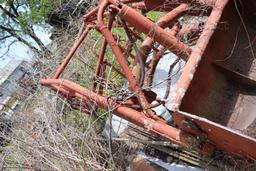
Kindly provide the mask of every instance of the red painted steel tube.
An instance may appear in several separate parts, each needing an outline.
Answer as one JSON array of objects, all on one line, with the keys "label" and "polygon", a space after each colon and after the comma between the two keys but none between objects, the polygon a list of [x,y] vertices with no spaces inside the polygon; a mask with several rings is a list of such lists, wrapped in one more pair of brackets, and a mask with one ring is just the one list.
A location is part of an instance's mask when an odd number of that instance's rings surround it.
[{"label": "red painted steel tube", "polygon": [[127,62],[121,50],[117,44],[114,38],[106,25],[104,25],[103,20],[103,15],[105,10],[109,4],[109,1],[107,0],[102,0],[100,4],[99,10],[98,13],[98,28],[102,34],[103,34],[117,59],[119,64],[123,70],[125,75],[125,76],[130,84],[130,89],[137,94],[135,94],[139,101],[141,105],[145,110],[145,113],[155,120],[158,120],[162,122],[166,122],[155,114],[150,108],[150,105],[146,98],[146,97],[142,91],[141,93],[141,88],[137,85],[137,81],[134,77],[127,64]]},{"label": "red painted steel tube", "polygon": [[122,18],[133,26],[140,31],[146,34],[147,36],[152,38],[165,47],[172,51],[173,53],[182,58],[187,58],[187,56],[191,53],[191,49],[188,47],[183,43],[176,39],[177,38],[171,35],[162,28],[145,17],[139,13],[135,10],[126,5],[122,5],[119,15]]},{"label": "red painted steel tube", "polygon": [[187,35],[191,38],[190,39],[194,36],[195,37],[201,32],[199,31],[203,29],[202,28],[204,27],[199,25],[203,25],[202,21],[201,23],[197,23],[184,25],[182,27],[179,31],[178,34],[179,37],[185,37],[183,36]]},{"label": "red painted steel tube", "polygon": [[99,55],[97,52],[97,46],[99,42],[99,39],[97,40],[96,41],[91,49],[92,49],[93,54],[94,54],[98,59]]},{"label": "red painted steel tube", "polygon": [[134,59],[137,58],[131,53],[132,49],[127,49],[130,51],[128,51],[125,49],[128,48],[129,46],[133,46],[131,45],[133,44],[129,45],[129,43],[126,48],[123,48],[125,47],[123,47],[119,45],[119,47],[124,54],[128,56],[125,57],[129,57],[129,56]]},{"label": "red painted steel tube", "polygon": [[162,45],[159,49],[159,51],[154,55],[151,64],[152,62],[152,64],[151,68],[147,71],[147,75],[146,79],[145,86],[149,86],[148,87],[152,85],[152,81],[154,73],[158,63],[166,50]]},{"label": "red painted steel tube", "polygon": [[98,95],[103,95],[104,91],[104,88],[102,84],[103,84],[103,80],[101,80],[106,78],[106,72],[105,74],[106,70],[106,65],[107,67],[106,63],[102,63],[100,71],[100,77],[101,79],[100,80],[98,93],[100,94]]},{"label": "red painted steel tube", "polygon": [[[160,60],[162,56],[166,50],[167,49],[162,46],[160,46],[159,50],[153,58],[151,64],[152,64],[150,69],[147,71],[148,79],[146,86],[150,86],[151,85],[153,76],[158,63]],[[170,32],[170,34],[175,36],[177,33],[179,28],[178,27],[176,23],[172,28]]]},{"label": "red painted steel tube", "polygon": [[98,6],[96,7],[83,16],[84,21],[86,21],[97,14],[99,7]]},{"label": "red painted steel tube", "polygon": [[107,0],[103,0],[101,4],[100,2],[100,5],[98,13],[98,27],[101,33],[103,34],[112,50],[116,57],[118,61],[124,72],[127,79],[131,85],[131,89],[134,91],[136,91],[137,83],[132,74],[126,62],[125,58],[122,53],[114,38],[106,25],[104,25],[103,20],[103,15],[104,11],[109,3],[108,2]]},{"label": "red painted steel tube", "polygon": [[[96,67],[96,71],[95,75],[96,77],[99,76],[100,72],[100,69],[103,63],[104,58],[106,51],[107,45],[107,41],[105,37],[104,40],[103,40],[100,54],[98,58],[98,62]],[[110,17],[108,25],[108,29],[111,29],[112,27],[112,25],[114,21],[114,17],[113,15],[115,14],[111,14]],[[95,81],[92,86],[92,90],[95,91],[97,86],[97,84]]]},{"label": "red painted steel tube", "polygon": [[130,5],[128,6],[131,6],[133,8],[143,10],[147,10],[146,6],[144,2],[136,2],[138,3],[133,3]]},{"label": "red painted steel tube", "polygon": [[[181,4],[176,8],[171,11],[164,16],[160,18],[158,22],[156,24],[164,29],[167,27],[168,27],[176,20],[180,17],[188,10],[189,6],[188,4]],[[152,38],[148,37],[143,41],[143,42],[139,50],[139,54],[144,62],[144,64],[149,54],[152,49],[152,48],[154,41]],[[174,36],[176,34],[170,34]],[[139,67],[138,65],[137,67]]]},{"label": "red painted steel tube", "polygon": [[121,0],[121,2],[125,4],[138,2],[144,1],[142,0]]},{"label": "red painted steel tube", "polygon": [[[151,62],[151,66],[147,72],[147,77],[145,82],[145,86],[151,86],[153,77],[154,75],[154,73],[159,62],[164,53],[165,51],[166,53],[166,48],[165,48],[162,46],[160,46],[159,50],[154,56]],[[177,25],[175,24],[172,28],[170,32],[170,34],[175,35],[177,34],[178,30],[179,29]]]},{"label": "red painted steel tube", "polygon": [[191,4],[195,4],[199,6],[203,6],[207,7],[208,6],[213,7],[216,1],[217,0],[144,0],[146,6],[148,10],[166,11],[168,11],[178,6],[179,4],[184,3]]},{"label": "red painted steel tube", "polygon": [[189,5],[187,4],[180,4],[179,6],[175,8],[159,19],[156,24],[161,27],[164,28],[165,28],[169,27],[172,23],[178,19],[188,10],[189,10]]},{"label": "red painted steel tube", "polygon": [[197,67],[207,46],[210,39],[214,32],[221,17],[224,8],[228,2],[230,0],[217,0],[216,4],[215,4],[212,12],[207,21],[203,31],[201,35],[186,64],[181,75],[179,80],[177,84],[176,96],[175,101],[171,101],[166,104],[167,108],[170,110],[174,110],[174,111],[178,110],[178,109],[185,94],[192,80]]},{"label": "red painted steel tube", "polygon": [[[120,117],[125,119],[139,126],[144,128],[149,131],[155,133],[164,137],[175,143],[186,147],[197,146],[197,142],[196,138],[187,134],[182,131],[161,122],[157,122],[154,120],[147,117],[142,113],[130,108],[117,104],[110,98],[106,98],[84,88],[72,82],[67,80],[55,79],[44,79],[40,81],[42,85],[48,86],[56,90],[56,88],[60,91],[64,89],[68,89],[70,93],[74,96],[79,98],[85,100],[85,101],[90,100],[96,103],[98,107],[102,108],[106,110],[113,110],[113,113]],[[56,87],[61,87],[59,89]]]},{"label": "red painted steel tube", "polygon": [[[158,22],[156,22],[156,24],[164,29],[167,27],[168,27],[176,20],[180,17],[189,9],[189,5],[187,4],[180,4],[180,5],[168,13],[164,16],[160,18]],[[154,43],[154,41],[151,37],[147,37],[143,42],[139,49],[139,54],[145,64],[147,58],[151,51]],[[135,61],[136,66],[133,68],[133,72],[135,75],[135,77],[139,79],[140,73],[140,65]],[[175,34],[171,33],[168,34],[175,36]]]},{"label": "red painted steel tube", "polygon": [[[112,68],[112,69],[123,77],[124,77],[124,75],[121,71],[111,64],[106,60],[104,60],[103,63]],[[92,50],[95,56],[98,58],[99,56],[96,51],[97,42],[96,42],[93,47]],[[125,49],[124,48],[120,46],[121,50]],[[95,86],[91,86],[93,87]],[[93,89],[95,89],[93,88],[91,88]],[[95,88],[96,89],[96,86]]]},{"label": "red painted steel tube", "polygon": [[117,73],[123,77],[125,77],[124,74],[125,73],[123,73],[118,69],[114,66],[113,65],[106,61],[102,62],[111,68]]},{"label": "red painted steel tube", "polygon": [[105,38],[102,43],[101,50],[100,54],[98,58],[98,63],[97,63],[95,75],[98,76],[99,76],[101,66],[103,62],[105,53],[106,51],[107,45],[107,41]]},{"label": "red painted steel tube", "polygon": [[94,28],[94,25],[92,24],[88,24],[88,26],[87,26],[78,40],[73,46],[72,48],[66,57],[63,62],[57,70],[54,76],[52,77],[55,79],[59,78],[61,74],[73,56],[78,48],[81,44],[87,35],[90,30],[90,29]]}]

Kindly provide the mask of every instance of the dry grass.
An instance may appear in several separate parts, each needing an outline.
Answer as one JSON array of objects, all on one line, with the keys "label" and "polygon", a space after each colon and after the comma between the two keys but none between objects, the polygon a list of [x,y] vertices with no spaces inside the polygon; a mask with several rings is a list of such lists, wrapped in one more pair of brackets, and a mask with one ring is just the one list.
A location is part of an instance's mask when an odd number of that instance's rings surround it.
[{"label": "dry grass", "polygon": [[[100,141],[100,129],[92,117],[83,114],[79,115],[75,115],[74,111],[68,109],[69,106],[65,100],[61,99],[55,94],[48,91],[42,88],[41,92],[36,94],[36,96],[27,101],[22,110],[15,115],[12,125],[12,135],[7,138],[10,143],[3,150],[2,168],[22,168],[27,167],[36,170],[111,170],[115,167],[110,159],[110,156],[107,143]],[[124,154],[118,155],[119,160],[122,155],[123,157],[123,162],[126,153],[125,151],[118,151]],[[124,163],[118,163],[117,166],[122,167]],[[126,148],[119,145],[120,144],[114,144],[119,146],[123,150]]]},{"label": "dry grass", "polygon": [[[87,115],[80,110],[76,110],[72,109],[70,104],[66,99],[62,98],[56,93],[38,85],[36,92],[33,94],[25,89],[23,90],[28,96],[22,99],[22,105],[12,118],[10,126],[11,132],[2,135],[6,142],[6,146],[2,147],[1,161],[0,168],[7,170],[20,170],[24,169],[33,170],[122,170],[127,166],[126,155],[132,150],[127,146],[119,142],[113,142],[111,146],[112,150],[109,149],[108,141],[102,141],[101,132],[108,114],[99,110],[94,116]],[[92,44],[95,40],[95,35],[91,35],[79,49],[64,73],[62,77],[77,82],[82,85],[88,87],[92,82],[96,60],[88,46]],[[31,80],[37,83],[40,78],[45,78],[53,75],[56,68],[63,59],[73,44],[76,36],[68,34],[73,31],[60,31],[59,35],[52,44],[53,55],[49,61],[43,57],[38,60],[37,67]],[[82,22],[78,20],[73,22],[70,29],[79,30]],[[82,107],[82,102],[79,103]]]}]

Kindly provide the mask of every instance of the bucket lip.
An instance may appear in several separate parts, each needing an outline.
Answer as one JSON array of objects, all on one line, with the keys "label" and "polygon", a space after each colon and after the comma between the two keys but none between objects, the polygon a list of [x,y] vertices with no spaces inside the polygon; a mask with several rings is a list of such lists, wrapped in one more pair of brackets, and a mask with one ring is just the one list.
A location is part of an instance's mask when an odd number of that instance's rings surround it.
[{"label": "bucket lip", "polygon": [[183,119],[187,119],[191,121],[197,125],[202,131],[203,132],[207,134],[207,139],[219,148],[233,154],[240,154],[238,155],[249,157],[256,158],[256,148],[255,150],[256,139],[244,134],[243,133],[209,120],[205,118],[200,117],[193,114],[178,110],[172,114],[173,118],[175,122],[179,127],[182,130],[191,133],[191,134],[196,132],[186,127],[182,124]]},{"label": "bucket lip", "polygon": [[212,125],[216,126],[229,131],[235,134],[239,134],[237,135],[242,136],[245,138],[247,138],[251,140],[255,141],[256,144],[256,139],[251,137],[247,135],[242,133],[242,132],[234,130],[234,129],[224,126],[218,123],[212,121],[208,119],[198,116],[197,115],[186,112],[179,110],[174,113],[176,114],[182,115],[192,120],[197,120],[203,122],[208,123]]}]

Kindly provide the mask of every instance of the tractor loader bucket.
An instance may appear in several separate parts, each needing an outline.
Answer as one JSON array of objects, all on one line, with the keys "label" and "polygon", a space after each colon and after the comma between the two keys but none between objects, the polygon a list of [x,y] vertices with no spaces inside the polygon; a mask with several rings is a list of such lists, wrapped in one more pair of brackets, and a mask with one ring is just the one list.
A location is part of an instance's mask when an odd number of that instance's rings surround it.
[{"label": "tractor loader bucket", "polygon": [[[184,121],[195,122],[203,132],[207,133],[208,137],[214,144],[223,149],[232,153],[241,154],[249,157],[255,158],[256,152],[255,139],[245,135],[242,133],[251,133],[255,132],[256,128],[254,128],[256,116],[256,106],[254,102],[256,99],[256,81],[255,60],[256,44],[251,45],[248,40],[247,34],[251,37],[255,36],[256,31],[248,20],[244,19],[244,27],[235,5],[231,0],[224,10],[219,23],[219,29],[214,30],[213,34],[204,51],[202,51],[202,47],[198,46],[198,52],[191,55],[184,69],[177,86],[176,95],[176,99],[165,106],[171,110],[176,111],[174,115],[175,120],[182,129],[193,134],[198,134],[193,129],[189,129],[184,125]],[[204,39],[203,32],[200,38]],[[221,26],[222,24],[229,24],[226,26]],[[198,55],[201,51],[203,55]]]},{"label": "tractor loader bucket", "polygon": [[[41,84],[49,87],[58,92],[65,97],[71,99],[81,99],[86,103],[91,100],[100,108],[113,111],[113,113],[143,128],[147,131],[169,140],[183,148],[197,151],[204,155],[211,155],[215,149],[242,156],[251,159],[256,159],[256,142],[255,137],[250,137],[254,130],[253,124],[255,124],[256,110],[254,103],[256,99],[256,69],[254,72],[256,44],[251,38],[256,33],[250,13],[246,12],[242,14],[240,10],[241,6],[236,1],[228,0],[183,0],[179,1],[173,0],[100,0],[98,6],[83,16],[87,26],[84,31],[52,78],[41,80]],[[120,101],[113,97],[105,97],[102,86],[94,82],[91,89],[82,87],[76,83],[60,78],[61,74],[72,58],[75,52],[91,30],[96,30],[101,34],[103,39],[96,69],[95,76],[104,78],[106,67],[113,67],[129,84],[129,90],[134,95]],[[152,89],[152,78],[157,65],[166,52],[171,53],[185,63],[174,89],[170,89],[169,76],[167,80],[167,92],[164,98],[159,100]],[[163,105],[172,113],[173,123],[168,122],[152,110],[156,104],[152,105],[151,101],[157,101],[159,105]],[[119,44],[115,35],[111,31],[114,27],[122,28],[126,34],[126,46]],[[192,27],[185,27],[184,23],[180,22],[181,17],[186,20],[187,16],[203,18],[202,22]],[[108,62],[105,56],[108,45],[111,49],[121,70],[117,69]],[[159,11],[166,13],[157,21],[147,18],[145,14],[150,10]],[[254,1],[246,0],[243,7],[255,12]],[[188,43],[182,35],[192,35],[196,38],[193,44]],[[133,60],[132,64],[128,64],[127,56]],[[169,64],[171,71],[177,63]]]}]

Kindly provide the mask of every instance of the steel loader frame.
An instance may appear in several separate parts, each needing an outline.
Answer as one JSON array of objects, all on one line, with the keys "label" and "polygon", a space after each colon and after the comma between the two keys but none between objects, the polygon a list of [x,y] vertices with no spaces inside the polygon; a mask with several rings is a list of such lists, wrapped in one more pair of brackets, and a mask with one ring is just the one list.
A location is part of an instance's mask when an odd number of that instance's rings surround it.
[{"label": "steel loader frame", "polygon": [[[219,124],[198,116],[193,113],[184,112],[181,108],[184,96],[189,88],[202,58],[207,58],[204,55],[211,38],[215,31],[229,0],[196,0],[198,1],[183,0],[178,3],[171,3],[178,1],[166,0],[100,0],[97,7],[96,7],[83,16],[86,23],[85,29],[51,79],[45,79],[41,80],[41,84],[51,88],[67,98],[71,99],[76,98],[85,101],[92,101],[96,103],[97,107],[108,110],[111,109],[114,114],[135,124],[154,134],[160,135],[183,148],[195,150],[205,155],[210,155],[216,148],[220,150],[250,158],[256,159],[256,140]],[[104,77],[105,69],[109,66],[113,68],[129,82],[129,90],[134,93],[134,100],[119,101],[111,97],[104,97],[103,87],[94,81],[91,90],[85,88],[71,81],[59,78],[73,56],[88,34],[93,29],[98,31],[103,37],[101,48],[95,73],[95,77]],[[170,125],[153,111],[151,101],[157,100],[150,90],[143,88],[152,85],[152,76],[159,60],[167,49],[186,62],[186,64],[178,81],[174,98],[171,100],[166,100],[165,106],[172,112],[174,121],[178,127]],[[206,6],[204,13],[209,16],[194,47],[193,48],[180,41],[176,36],[179,31],[179,26],[174,22],[179,18],[186,13],[191,13],[191,15],[196,15],[201,12],[193,9],[201,6]],[[111,28],[120,26],[124,28],[128,36],[127,47],[121,47],[118,43],[115,36],[111,32]],[[168,12],[156,24],[142,14],[150,10]],[[110,47],[122,70],[116,69],[107,62],[105,55],[107,46]],[[143,40],[138,32],[143,32],[146,36],[136,55],[132,55],[131,50],[136,40]],[[157,51],[153,59],[151,67],[147,66],[146,61],[148,56],[152,49]],[[134,60],[133,69],[128,65],[125,53],[133,56]],[[155,49],[154,43],[159,44],[159,48]],[[108,24],[104,23],[105,19],[108,19]],[[171,31],[166,30],[171,27]]]}]

